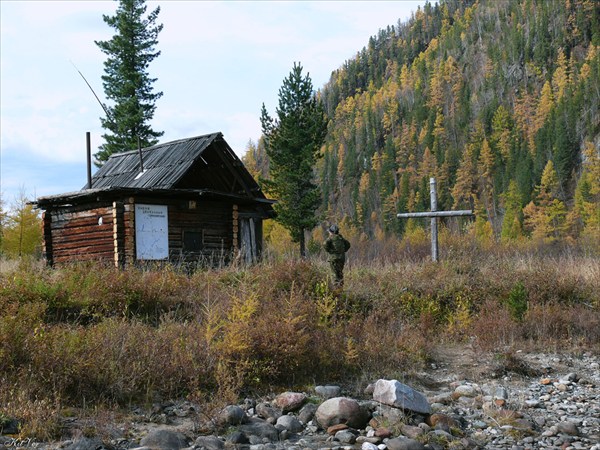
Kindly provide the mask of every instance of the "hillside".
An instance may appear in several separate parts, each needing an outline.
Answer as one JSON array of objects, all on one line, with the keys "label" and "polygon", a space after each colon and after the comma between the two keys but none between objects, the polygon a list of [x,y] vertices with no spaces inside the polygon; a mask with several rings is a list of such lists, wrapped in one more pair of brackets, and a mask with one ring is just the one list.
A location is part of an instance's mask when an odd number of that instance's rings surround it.
[{"label": "hillside", "polygon": [[[429,177],[438,179],[438,208],[472,209],[476,212],[475,231],[482,238],[510,241],[529,236],[547,241],[588,238],[600,233],[600,23],[600,4],[590,0],[544,1],[471,1],[444,0],[416,11],[411,20],[381,29],[354,58],[345,62],[319,92],[330,120],[329,131],[317,172],[323,195],[322,213],[326,219],[340,221],[371,237],[399,235],[421,224],[396,219],[397,212],[429,210]],[[251,159],[264,168],[266,163],[259,144]]]}]

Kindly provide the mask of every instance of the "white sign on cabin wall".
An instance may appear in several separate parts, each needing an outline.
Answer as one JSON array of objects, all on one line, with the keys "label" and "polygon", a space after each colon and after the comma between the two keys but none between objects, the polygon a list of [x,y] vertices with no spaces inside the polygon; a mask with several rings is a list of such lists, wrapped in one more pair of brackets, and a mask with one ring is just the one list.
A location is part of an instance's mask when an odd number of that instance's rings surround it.
[{"label": "white sign on cabin wall", "polygon": [[163,260],[168,258],[168,210],[166,205],[135,204],[135,211],[136,252],[137,260]]}]

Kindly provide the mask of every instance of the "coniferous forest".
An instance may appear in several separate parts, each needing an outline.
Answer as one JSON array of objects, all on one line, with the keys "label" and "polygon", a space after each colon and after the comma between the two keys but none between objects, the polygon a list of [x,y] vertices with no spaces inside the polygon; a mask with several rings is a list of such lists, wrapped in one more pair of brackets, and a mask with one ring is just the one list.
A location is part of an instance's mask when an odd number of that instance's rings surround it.
[{"label": "coniferous forest", "polygon": [[[318,91],[329,120],[328,133],[317,168],[317,178],[322,191],[321,217],[354,228],[366,237],[400,236],[426,224],[418,219],[397,220],[397,212],[425,211],[430,209],[429,178],[436,177],[438,189],[438,209],[473,209],[476,219],[465,222],[479,238],[509,242],[529,237],[547,242],[583,239],[589,242],[600,236],[600,3],[590,0],[441,0],[416,11],[410,20],[381,29],[355,57],[333,72],[329,82]],[[266,173],[267,162],[262,142],[249,148],[244,160],[253,170]]]}]

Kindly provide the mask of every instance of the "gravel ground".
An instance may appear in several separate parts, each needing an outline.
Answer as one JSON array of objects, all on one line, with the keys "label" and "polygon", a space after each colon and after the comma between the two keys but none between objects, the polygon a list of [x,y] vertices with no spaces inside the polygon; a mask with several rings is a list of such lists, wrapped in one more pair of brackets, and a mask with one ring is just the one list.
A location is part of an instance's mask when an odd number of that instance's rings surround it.
[{"label": "gravel ground", "polygon": [[[313,420],[305,422],[301,431],[289,432],[281,430],[278,440],[263,438],[242,439],[233,426],[207,438],[206,415],[188,401],[163,402],[147,409],[133,408],[127,413],[94,423],[77,417],[64,418],[65,430],[72,430],[72,438],[60,442],[44,443],[0,434],[0,450],[19,448],[86,450],[143,448],[173,450],[180,448],[216,450],[231,448],[253,450],[310,449],[367,450],[438,449],[505,449],[509,450],[548,449],[583,449],[600,450],[600,357],[588,352],[573,354],[515,352],[500,358],[496,355],[482,355],[467,347],[442,348],[426,371],[414,374],[401,381],[424,394],[438,416],[449,418],[457,427],[443,427],[418,420],[392,435],[383,435],[374,424],[362,430],[342,430],[333,435],[318,428]],[[144,439],[160,431],[169,437],[160,444],[145,444]],[[89,437],[83,437],[82,429],[96,429]],[[369,401],[365,398],[355,396],[357,401]]]}]

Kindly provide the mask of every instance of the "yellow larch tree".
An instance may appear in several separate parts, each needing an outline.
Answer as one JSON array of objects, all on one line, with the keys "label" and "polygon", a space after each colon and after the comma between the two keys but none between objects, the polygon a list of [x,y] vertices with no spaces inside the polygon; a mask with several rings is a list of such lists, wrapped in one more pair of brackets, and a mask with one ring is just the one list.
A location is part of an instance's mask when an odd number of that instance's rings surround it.
[{"label": "yellow larch tree", "polygon": [[456,60],[451,56],[449,56],[445,64],[444,80],[447,86],[449,86],[449,94],[447,98],[447,111],[448,115],[453,116],[456,114],[456,109],[462,88],[463,88],[463,78]]},{"label": "yellow larch tree", "polygon": [[533,96],[523,92],[522,97],[518,97],[515,101],[514,110],[514,115],[517,128],[527,142],[531,154],[535,154],[535,129],[534,122],[535,100]]},{"label": "yellow larch tree", "polygon": [[440,109],[436,115],[433,130],[433,144],[432,153],[439,159],[441,154],[446,146],[446,132],[444,124],[444,116]]},{"label": "yellow larch tree", "polygon": [[510,156],[511,140],[510,113],[503,105],[500,105],[493,116],[492,123],[491,143],[497,148],[504,161],[508,161]]},{"label": "yellow larch tree", "polygon": [[445,64],[442,61],[436,68],[432,68],[430,81],[429,82],[429,98],[427,104],[429,108],[435,111],[441,111],[443,107],[444,101],[444,79],[443,77]]},{"label": "yellow larch tree", "polygon": [[552,79],[552,84],[554,95],[556,102],[559,102],[562,97],[569,82],[569,68],[568,61],[566,57],[562,48],[558,50],[557,62],[557,66],[554,72]]},{"label": "yellow larch tree", "polygon": [[434,177],[437,172],[437,162],[435,157],[429,149],[429,146],[425,150],[421,163],[419,166],[418,174],[420,178],[430,177]]},{"label": "yellow larch tree", "polygon": [[510,180],[508,189],[502,196],[504,212],[503,219],[501,237],[503,242],[515,241],[522,237],[522,211],[521,194],[520,194],[515,180]]},{"label": "yellow larch tree", "polygon": [[2,236],[0,250],[0,255],[15,257],[31,256],[40,253],[42,241],[42,227],[39,213],[27,199],[22,189],[19,196],[11,207],[5,214],[5,218],[2,224]]},{"label": "yellow larch tree", "polygon": [[475,144],[469,144],[466,151],[463,156],[456,174],[456,181],[452,190],[452,196],[454,201],[453,208],[457,208],[464,204],[473,210],[477,191],[477,168],[475,162]]},{"label": "yellow larch tree", "polygon": [[544,84],[540,94],[540,99],[537,106],[535,115],[534,124],[534,134],[543,127],[545,122],[553,108],[555,103],[551,85],[549,81],[546,81]]},{"label": "yellow larch tree", "polygon": [[582,236],[587,236],[600,243],[600,158],[599,151],[592,142],[588,141],[584,144],[583,154],[584,158],[582,166],[582,172],[576,187],[574,199],[574,207],[569,213],[567,219],[571,236],[575,238]]},{"label": "yellow larch tree", "polygon": [[478,163],[478,175],[479,181],[480,199],[485,210],[486,208],[487,216],[497,236],[499,229],[498,218],[496,203],[496,196],[494,184],[495,163],[495,158],[487,139],[484,139],[480,153]]},{"label": "yellow larch tree", "polygon": [[527,205],[523,210],[525,227],[531,234],[534,239],[541,239],[547,242],[552,242],[565,236],[567,229],[567,221],[566,223],[567,209],[563,202],[558,198],[559,184],[558,176],[554,167],[552,160],[549,160],[544,169],[541,179],[540,184],[537,188],[537,193],[536,198]]}]

